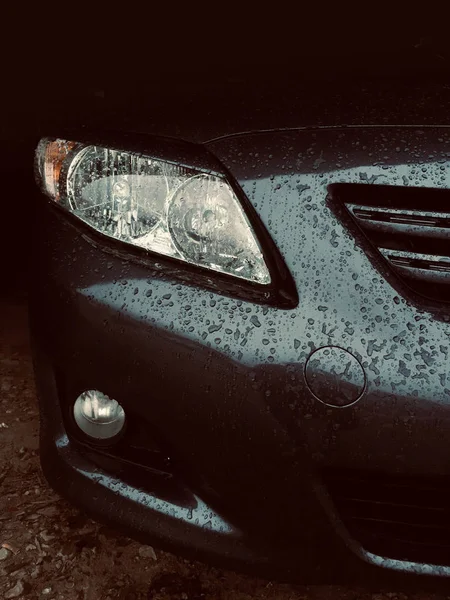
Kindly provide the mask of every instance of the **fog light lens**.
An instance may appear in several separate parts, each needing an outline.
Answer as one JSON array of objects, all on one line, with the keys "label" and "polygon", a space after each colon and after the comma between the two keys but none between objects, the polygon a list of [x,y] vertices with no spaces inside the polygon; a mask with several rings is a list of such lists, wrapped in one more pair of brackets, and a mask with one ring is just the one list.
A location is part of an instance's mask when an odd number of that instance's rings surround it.
[{"label": "fog light lens", "polygon": [[114,437],[120,433],[124,426],[125,422],[125,413],[121,405],[115,400],[110,398],[105,394],[97,390],[88,390],[80,395],[77,399],[74,405],[74,418],[79,428],[87,435],[93,438],[105,440]]}]

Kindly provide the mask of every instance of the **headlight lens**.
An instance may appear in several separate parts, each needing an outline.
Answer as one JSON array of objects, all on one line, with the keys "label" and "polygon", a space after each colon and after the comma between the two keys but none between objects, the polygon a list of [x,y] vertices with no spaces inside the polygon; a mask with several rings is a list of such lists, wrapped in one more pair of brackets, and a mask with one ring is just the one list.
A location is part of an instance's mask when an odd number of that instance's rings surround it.
[{"label": "headlight lens", "polygon": [[269,284],[271,280],[261,249],[248,220],[232,188],[225,178],[137,154],[93,145],[85,146],[62,140],[43,139],[37,148],[37,162],[44,189],[49,196],[97,231],[121,241],[193,264],[262,284]]}]

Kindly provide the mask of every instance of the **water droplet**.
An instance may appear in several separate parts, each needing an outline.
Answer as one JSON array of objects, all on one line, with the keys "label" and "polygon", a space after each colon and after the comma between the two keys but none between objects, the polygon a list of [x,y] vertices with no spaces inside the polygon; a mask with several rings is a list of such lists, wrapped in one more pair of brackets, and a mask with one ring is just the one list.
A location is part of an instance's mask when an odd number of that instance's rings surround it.
[{"label": "water droplet", "polygon": [[255,315],[253,315],[250,320],[252,324],[256,327],[261,327],[261,324],[257,316]]}]

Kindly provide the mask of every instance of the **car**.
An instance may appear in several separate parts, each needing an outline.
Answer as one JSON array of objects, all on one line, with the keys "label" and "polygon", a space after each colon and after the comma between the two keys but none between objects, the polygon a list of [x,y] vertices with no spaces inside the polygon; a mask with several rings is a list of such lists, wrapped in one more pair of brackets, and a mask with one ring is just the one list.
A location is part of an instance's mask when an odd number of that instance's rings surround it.
[{"label": "car", "polygon": [[353,84],[262,86],[235,80],[168,98],[148,98],[137,107],[130,100],[126,119],[111,113],[109,123],[48,127],[36,150],[36,177],[43,193],[36,199],[29,306],[31,339],[41,418],[41,463],[47,479],[57,491],[95,518],[139,540],[212,563],[273,578],[295,581],[386,581],[407,576],[450,576],[450,383],[448,379],[450,343],[450,87],[444,83],[392,80]]}]

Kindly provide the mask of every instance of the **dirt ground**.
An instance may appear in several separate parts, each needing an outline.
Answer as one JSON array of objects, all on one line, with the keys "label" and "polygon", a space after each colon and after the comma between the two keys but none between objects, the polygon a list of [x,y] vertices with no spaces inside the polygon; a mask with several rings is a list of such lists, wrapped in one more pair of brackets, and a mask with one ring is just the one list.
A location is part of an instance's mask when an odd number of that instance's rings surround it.
[{"label": "dirt ground", "polygon": [[329,586],[290,586],[254,579],[191,562],[132,541],[88,519],[56,495],[47,485],[41,473],[38,456],[38,415],[27,335],[25,303],[0,302],[0,598],[78,600],[167,600],[171,599],[194,600],[247,600],[251,599],[272,600],[344,600],[434,600],[450,598],[447,594],[432,595],[425,593],[406,594],[395,590],[383,593],[357,588]]}]

